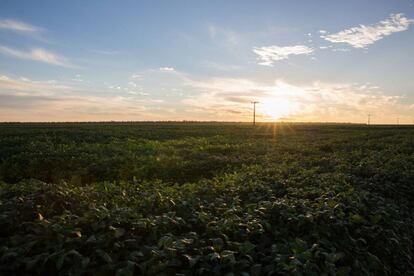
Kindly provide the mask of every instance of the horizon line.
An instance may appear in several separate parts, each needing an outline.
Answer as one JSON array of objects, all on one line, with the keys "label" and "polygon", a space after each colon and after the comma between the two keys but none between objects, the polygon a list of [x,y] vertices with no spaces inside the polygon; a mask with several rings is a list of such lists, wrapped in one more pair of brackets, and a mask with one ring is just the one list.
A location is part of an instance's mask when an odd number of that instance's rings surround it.
[{"label": "horizon line", "polygon": [[[227,121],[205,120],[127,120],[123,121],[119,120],[103,120],[101,121],[0,121],[0,124],[81,124],[96,123],[100,124],[111,123],[117,123],[121,124],[132,123],[207,123],[246,124],[254,124],[249,121]],[[313,121],[278,121],[270,122],[272,121],[262,122],[256,122],[256,124],[338,124],[357,125],[376,126],[374,125],[391,126],[410,126],[414,125],[414,123],[401,123],[397,124],[387,123],[374,123],[366,124],[368,123],[345,122]]]}]

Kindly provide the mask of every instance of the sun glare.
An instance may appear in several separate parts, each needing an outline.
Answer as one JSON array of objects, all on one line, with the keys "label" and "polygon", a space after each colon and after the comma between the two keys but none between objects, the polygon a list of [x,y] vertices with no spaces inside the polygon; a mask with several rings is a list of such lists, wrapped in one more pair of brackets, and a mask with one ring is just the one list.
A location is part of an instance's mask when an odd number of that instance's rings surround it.
[{"label": "sun glare", "polygon": [[260,107],[259,112],[266,118],[272,120],[279,120],[289,116],[293,113],[298,110],[297,104],[291,101],[284,99],[266,99],[260,103]]}]

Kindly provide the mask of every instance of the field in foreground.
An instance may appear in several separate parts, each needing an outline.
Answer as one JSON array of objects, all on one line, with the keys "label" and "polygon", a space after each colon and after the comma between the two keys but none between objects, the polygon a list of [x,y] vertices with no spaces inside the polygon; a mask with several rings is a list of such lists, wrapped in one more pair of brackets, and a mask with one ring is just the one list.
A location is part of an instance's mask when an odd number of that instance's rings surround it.
[{"label": "field in foreground", "polygon": [[79,275],[173,275],[177,273],[191,275],[391,275],[414,274],[414,127],[298,124],[259,124],[255,129],[246,124],[149,123],[108,124],[0,124],[0,274]]}]

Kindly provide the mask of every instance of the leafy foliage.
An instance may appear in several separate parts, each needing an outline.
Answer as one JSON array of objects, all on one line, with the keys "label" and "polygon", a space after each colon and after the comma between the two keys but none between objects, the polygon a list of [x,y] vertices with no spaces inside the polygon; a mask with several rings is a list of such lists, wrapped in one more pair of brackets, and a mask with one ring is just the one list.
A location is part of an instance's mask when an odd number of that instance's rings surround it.
[{"label": "leafy foliage", "polygon": [[337,125],[260,125],[255,129],[243,124],[61,124],[55,125],[1,125],[0,144],[0,227],[0,274],[77,275],[175,275],[400,275],[414,273],[413,260],[414,217],[412,213],[414,198],[414,128],[372,127]]}]

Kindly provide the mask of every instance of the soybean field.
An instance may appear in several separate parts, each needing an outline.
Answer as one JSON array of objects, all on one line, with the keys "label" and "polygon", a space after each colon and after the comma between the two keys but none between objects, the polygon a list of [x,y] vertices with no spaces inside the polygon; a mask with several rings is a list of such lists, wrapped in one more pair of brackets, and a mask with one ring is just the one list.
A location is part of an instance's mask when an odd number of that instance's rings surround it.
[{"label": "soybean field", "polygon": [[0,275],[7,275],[320,275],[414,275],[414,127],[347,124],[328,124],[258,123],[255,127],[246,123],[198,123],[194,122],[121,123],[0,123]]}]

